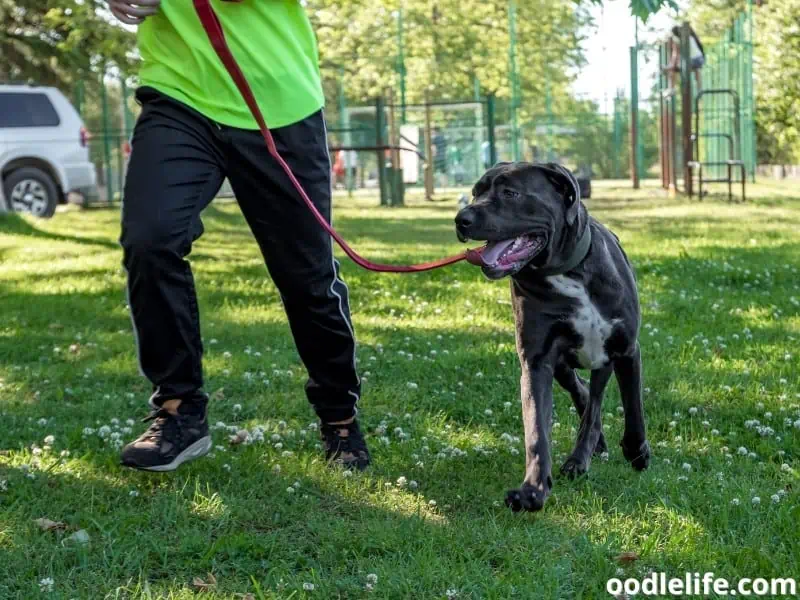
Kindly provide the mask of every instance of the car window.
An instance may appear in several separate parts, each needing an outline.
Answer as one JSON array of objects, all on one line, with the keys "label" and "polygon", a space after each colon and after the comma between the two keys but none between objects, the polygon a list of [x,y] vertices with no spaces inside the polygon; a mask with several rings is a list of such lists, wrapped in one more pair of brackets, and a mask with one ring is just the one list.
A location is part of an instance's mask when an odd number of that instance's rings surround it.
[{"label": "car window", "polygon": [[0,127],[4,128],[21,127],[53,127],[59,125],[60,119],[50,100],[45,93],[20,93],[0,92]]}]

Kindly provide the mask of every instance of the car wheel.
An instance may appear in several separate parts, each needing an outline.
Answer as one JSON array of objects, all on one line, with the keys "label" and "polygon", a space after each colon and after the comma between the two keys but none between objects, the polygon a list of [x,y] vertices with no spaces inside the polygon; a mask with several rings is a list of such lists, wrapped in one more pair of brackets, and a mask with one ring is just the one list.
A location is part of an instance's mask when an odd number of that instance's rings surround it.
[{"label": "car wheel", "polygon": [[55,212],[59,199],[58,189],[51,176],[43,170],[33,167],[25,167],[13,171],[3,182],[6,204],[12,212],[28,213],[41,218],[51,218]]}]

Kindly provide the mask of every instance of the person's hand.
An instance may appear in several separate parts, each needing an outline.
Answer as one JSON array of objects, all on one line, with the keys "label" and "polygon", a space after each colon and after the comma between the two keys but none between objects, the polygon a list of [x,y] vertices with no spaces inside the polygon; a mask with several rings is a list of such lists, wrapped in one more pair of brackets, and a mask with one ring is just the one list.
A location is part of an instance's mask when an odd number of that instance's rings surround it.
[{"label": "person's hand", "polygon": [[156,14],[160,6],[161,0],[109,0],[109,8],[116,18],[123,23],[131,25],[137,25],[143,22],[146,17]]}]

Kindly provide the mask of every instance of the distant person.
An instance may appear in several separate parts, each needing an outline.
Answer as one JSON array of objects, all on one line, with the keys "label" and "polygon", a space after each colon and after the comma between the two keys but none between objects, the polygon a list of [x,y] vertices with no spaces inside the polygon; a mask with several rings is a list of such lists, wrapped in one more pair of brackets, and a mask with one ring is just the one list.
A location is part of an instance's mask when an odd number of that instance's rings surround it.
[{"label": "distant person", "polygon": [[[705,56],[703,46],[695,31],[690,27],[689,47],[690,70],[694,73],[698,92],[702,89],[701,69],[705,64]],[[680,27],[676,25],[672,27],[670,37],[672,41],[672,52],[669,63],[665,69],[669,73],[671,90],[676,89],[676,83],[677,75],[680,71],[681,49],[681,34]]]},{"label": "distant person", "polygon": [[446,180],[447,172],[448,159],[447,155],[448,147],[448,142],[446,137],[439,128],[434,128],[433,133],[432,140],[434,152],[434,172],[442,174]]},{"label": "distant person", "polygon": [[488,169],[492,166],[491,161],[491,146],[488,141],[484,141],[481,146],[481,156],[482,164],[484,169]]}]

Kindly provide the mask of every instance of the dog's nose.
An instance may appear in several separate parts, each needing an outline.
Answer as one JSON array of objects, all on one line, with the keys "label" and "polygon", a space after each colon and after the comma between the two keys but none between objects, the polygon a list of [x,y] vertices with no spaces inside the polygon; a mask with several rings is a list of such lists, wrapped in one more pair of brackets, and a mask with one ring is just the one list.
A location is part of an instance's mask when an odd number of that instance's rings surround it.
[{"label": "dog's nose", "polygon": [[456,225],[458,229],[463,231],[470,228],[475,222],[475,211],[468,207],[467,208],[460,210],[455,219]]}]

